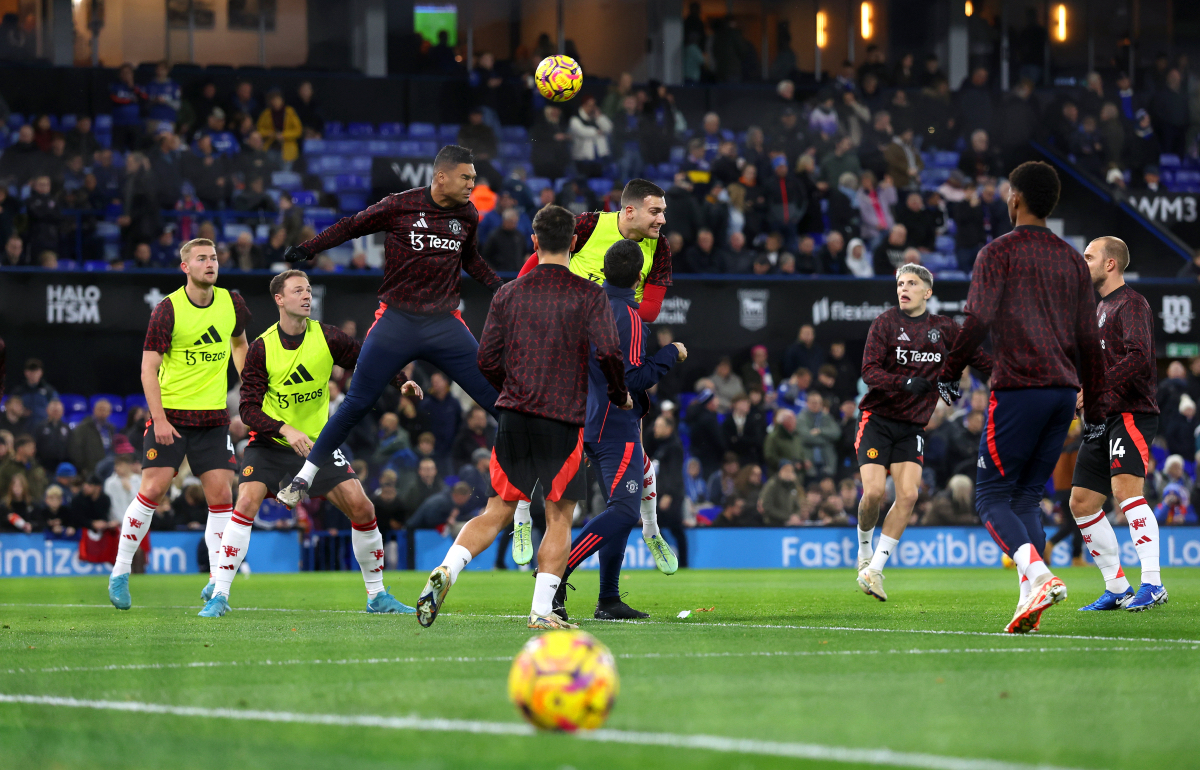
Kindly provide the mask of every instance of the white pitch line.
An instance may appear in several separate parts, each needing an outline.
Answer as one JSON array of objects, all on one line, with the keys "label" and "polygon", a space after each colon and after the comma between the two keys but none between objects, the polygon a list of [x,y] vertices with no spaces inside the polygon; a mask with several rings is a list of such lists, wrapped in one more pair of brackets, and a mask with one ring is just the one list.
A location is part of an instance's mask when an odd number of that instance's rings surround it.
[{"label": "white pitch line", "polygon": [[[684,622],[641,620],[603,620],[594,622],[601,624],[660,625],[699,627],[720,627],[752,629],[801,630],[876,633],[897,633],[1015,638],[1015,635],[1002,632],[926,629],[906,629],[768,624],[708,622]],[[1200,645],[1200,639],[1169,639],[1142,637],[1113,637],[1085,635],[1051,634],[1037,633],[1037,639],[1061,639],[1079,641],[1100,641]],[[364,611],[297,608],[281,608],[233,607],[233,612],[277,612],[281,613],[306,612],[353,614],[368,614]],[[0,603],[0,607],[31,607],[110,608],[112,605],[90,604],[46,604]],[[449,612],[439,617],[450,618],[475,618],[526,619],[526,615],[486,614],[474,614]],[[146,605],[142,609],[195,609],[200,605],[180,605],[176,606]]]},{"label": "white pitch line", "polygon": [[[342,659],[327,658],[249,661],[200,661],[181,663],[114,664],[102,666],[28,668],[0,669],[0,674],[29,674],[84,673],[123,671],[200,669],[231,667],[258,667],[443,663],[478,663],[511,662],[512,656],[445,656],[439,657],[348,658]],[[628,660],[667,659],[826,657],[890,655],[923,655],[1088,652],[1133,652],[1178,651],[1179,647],[1025,647],[1019,648],[907,649],[873,650],[777,651],[653,653],[619,653],[615,658]]]},{"label": "white pitch line", "polygon": [[[805,743],[780,742],[706,735],[691,735],[602,729],[575,734],[579,739],[593,742],[714,751],[724,753],[772,756],[847,763],[916,768],[924,770],[1068,770],[1046,765],[1033,765],[996,760],[946,756],[881,749],[864,749]],[[366,727],[431,732],[444,732],[531,737],[537,734],[533,728],[523,723],[368,715],[336,715],[254,710],[220,709],[134,702],[87,700],[53,696],[0,694],[0,703],[10,703],[190,717],[306,724],[346,727]]]}]

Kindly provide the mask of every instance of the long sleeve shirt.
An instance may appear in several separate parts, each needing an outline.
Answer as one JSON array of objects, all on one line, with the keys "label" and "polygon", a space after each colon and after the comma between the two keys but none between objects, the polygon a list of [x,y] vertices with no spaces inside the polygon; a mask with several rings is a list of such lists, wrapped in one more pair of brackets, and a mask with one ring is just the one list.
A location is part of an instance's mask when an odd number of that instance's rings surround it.
[{"label": "long sleeve shirt", "polygon": [[544,264],[501,288],[493,298],[481,338],[477,361],[482,374],[500,392],[496,407],[579,426],[585,425],[589,359],[594,356],[606,379],[608,396],[612,404],[623,405],[628,397],[622,355],[612,311],[602,287],[570,272],[564,265]]},{"label": "long sleeve shirt", "polygon": [[[1088,268],[1081,255],[1046,228],[1023,225],[986,245],[977,258],[965,309],[966,319],[950,353],[942,373],[944,379],[957,380],[969,358],[991,330],[995,359],[991,386],[996,389],[1082,387],[1086,415],[1091,423],[1103,420],[1097,401],[1103,386],[1103,358],[1095,312],[1096,300]],[[1082,367],[1076,371],[1076,358]]]},{"label": "long sleeve shirt", "polygon": [[1106,416],[1128,413],[1158,414],[1161,410],[1156,400],[1157,380],[1157,366],[1153,333],[1153,312],[1145,298],[1127,285],[1122,285],[1101,299],[1097,306],[1097,318],[1103,352],[1106,392],[1102,399]]},{"label": "long sleeve shirt", "polygon": [[386,231],[384,277],[378,297],[387,307],[422,315],[450,313],[457,310],[460,301],[461,271],[465,270],[469,275],[492,290],[498,289],[502,281],[479,254],[477,239],[478,213],[473,203],[445,209],[435,203],[428,188],[415,188],[402,193],[390,195],[363,211],[340,220],[300,246],[314,255],[358,237]]}]

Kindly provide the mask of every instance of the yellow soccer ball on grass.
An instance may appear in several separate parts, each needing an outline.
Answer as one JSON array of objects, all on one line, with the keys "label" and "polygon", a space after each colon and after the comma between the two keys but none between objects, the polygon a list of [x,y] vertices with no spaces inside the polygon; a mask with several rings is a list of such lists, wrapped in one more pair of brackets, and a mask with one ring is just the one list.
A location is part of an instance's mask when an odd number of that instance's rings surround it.
[{"label": "yellow soccer ball on grass", "polygon": [[611,710],[619,691],[619,681],[613,656],[607,647],[594,637],[584,631],[558,630],[532,637],[513,661],[508,680],[509,697],[525,719],[539,729],[570,732],[596,729],[602,726]]},{"label": "yellow soccer ball on grass", "polygon": [[573,98],[582,87],[582,69],[573,58],[563,55],[553,55],[542,60],[535,71],[534,79],[539,92],[546,98],[554,102],[566,102]]}]

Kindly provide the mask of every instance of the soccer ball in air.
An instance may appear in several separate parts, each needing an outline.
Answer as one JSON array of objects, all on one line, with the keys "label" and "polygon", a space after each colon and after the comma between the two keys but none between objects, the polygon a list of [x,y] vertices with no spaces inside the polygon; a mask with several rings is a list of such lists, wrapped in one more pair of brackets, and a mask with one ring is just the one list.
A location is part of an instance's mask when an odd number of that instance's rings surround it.
[{"label": "soccer ball in air", "polygon": [[572,732],[599,728],[605,721],[619,692],[619,682],[613,656],[605,645],[585,631],[549,631],[530,639],[513,661],[508,680],[509,697],[527,721],[540,729]]},{"label": "soccer ball in air", "polygon": [[540,93],[546,98],[555,102],[564,102],[573,98],[579,91],[582,86],[582,69],[574,59],[564,55],[554,55],[544,58],[536,69],[534,79]]}]

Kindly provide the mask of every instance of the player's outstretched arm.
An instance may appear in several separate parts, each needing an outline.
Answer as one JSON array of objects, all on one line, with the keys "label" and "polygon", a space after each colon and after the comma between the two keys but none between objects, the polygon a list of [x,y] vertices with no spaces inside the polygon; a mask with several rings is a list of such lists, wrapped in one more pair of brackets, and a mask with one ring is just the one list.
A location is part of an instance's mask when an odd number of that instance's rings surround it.
[{"label": "player's outstretched arm", "polygon": [[623,409],[632,409],[632,400],[625,379],[625,369],[619,337],[611,308],[603,292],[598,290],[591,293],[591,300],[588,307],[587,325],[590,343],[595,349],[595,355],[600,368],[608,384],[608,395],[611,402]]},{"label": "player's outstretched arm", "polygon": [[956,382],[960,379],[967,362],[982,344],[995,317],[1004,294],[1006,281],[1006,267],[989,246],[980,251],[973,273],[966,306],[964,310],[966,318],[949,353],[939,382]]},{"label": "player's outstretched arm", "polygon": [[152,420],[156,441],[162,445],[171,445],[175,437],[181,437],[180,433],[168,422],[162,403],[161,389],[159,381],[159,372],[163,359],[163,355],[156,351],[144,350],[141,369],[141,379],[147,404]]},{"label": "player's outstretched arm", "polygon": [[356,214],[341,219],[313,238],[289,249],[285,252],[284,259],[292,263],[309,261],[319,253],[342,244],[351,239],[386,230],[398,207],[395,195],[389,195],[370,207]]}]

